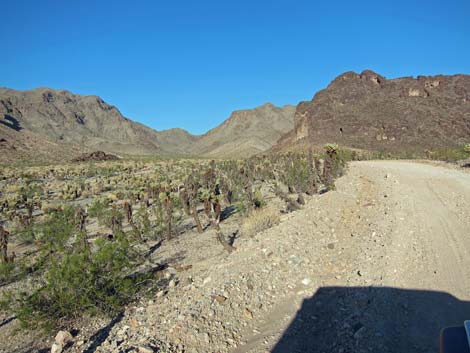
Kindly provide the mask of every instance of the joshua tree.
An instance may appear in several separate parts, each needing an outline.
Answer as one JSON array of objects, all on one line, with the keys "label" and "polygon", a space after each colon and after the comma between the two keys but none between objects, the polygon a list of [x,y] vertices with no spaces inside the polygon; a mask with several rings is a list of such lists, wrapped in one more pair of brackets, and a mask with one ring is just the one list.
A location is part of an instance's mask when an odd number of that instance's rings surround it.
[{"label": "joshua tree", "polygon": [[81,232],[85,231],[86,220],[87,216],[88,216],[86,211],[81,207],[80,207],[76,209],[75,214],[75,219],[77,226],[77,230]]},{"label": "joshua tree", "polygon": [[25,221],[27,225],[31,224],[33,216],[34,204],[34,202],[29,200],[25,203],[25,206],[27,210],[27,216],[25,219]]},{"label": "joshua tree", "polygon": [[82,243],[85,250],[89,250],[89,246],[88,239],[86,231],[86,220],[88,216],[87,212],[81,207],[80,207],[76,209],[75,213],[75,217],[76,227],[78,231],[81,238]]},{"label": "joshua tree", "polygon": [[2,224],[1,226],[0,224],[0,257],[3,263],[5,263],[9,262],[8,254],[7,252],[8,248],[8,244],[9,232],[4,229]]},{"label": "joshua tree", "polygon": [[235,248],[228,243],[223,234],[220,227],[220,221],[222,210],[222,201],[224,198],[220,191],[219,182],[220,179],[217,174],[215,168],[215,162],[212,161],[209,169],[204,175],[204,184],[205,188],[201,189],[201,198],[204,203],[204,210],[209,220],[211,225],[215,230],[217,239],[228,252],[232,252]]},{"label": "joshua tree", "polygon": [[338,147],[336,144],[327,144],[325,146],[326,156],[324,164],[323,176],[325,185],[330,189],[334,189],[335,185],[334,184],[334,179],[336,175],[337,171],[337,167]]},{"label": "joshua tree", "polygon": [[197,207],[199,200],[199,184],[191,174],[187,178],[185,183],[184,188],[181,192],[181,197],[184,209],[187,214],[192,216],[196,224],[197,229],[199,233],[202,233],[203,231],[202,225],[198,214]]},{"label": "joshua tree", "polygon": [[113,233],[118,233],[122,232],[122,224],[123,216],[121,212],[113,205],[111,209],[107,212],[105,220],[105,224],[111,229]]},{"label": "joshua tree", "polygon": [[133,213],[132,206],[127,200],[124,204],[124,209],[127,219],[128,223],[131,224],[133,223]]},{"label": "joshua tree", "polygon": [[85,252],[88,256],[90,253],[90,248],[88,240],[88,235],[86,231],[86,220],[88,216],[88,214],[86,210],[81,207],[79,207],[75,210],[74,217],[74,221],[76,225],[76,229],[78,232],[77,236],[78,244],[82,244],[82,249],[86,251]]},{"label": "joshua tree", "polygon": [[172,196],[173,196],[169,188],[163,188],[159,195],[159,198],[166,215],[166,223],[167,227],[166,232],[166,239],[169,240],[172,238],[173,214],[173,208],[174,204]]},{"label": "joshua tree", "polygon": [[247,211],[251,211],[253,209],[254,205],[253,183],[253,178],[250,172],[249,173],[248,165],[246,165],[240,169],[241,182],[242,182],[244,192],[246,200],[246,205]]}]

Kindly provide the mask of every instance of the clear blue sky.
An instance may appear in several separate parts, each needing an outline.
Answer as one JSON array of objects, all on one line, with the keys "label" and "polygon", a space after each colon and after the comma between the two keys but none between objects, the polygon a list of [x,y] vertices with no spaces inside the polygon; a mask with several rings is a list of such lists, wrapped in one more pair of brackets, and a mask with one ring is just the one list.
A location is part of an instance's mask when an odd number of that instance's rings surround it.
[{"label": "clear blue sky", "polygon": [[360,71],[369,68],[387,77],[445,74],[470,73],[470,0],[436,0],[310,1],[282,0],[192,1],[170,0],[165,1],[45,0],[13,0],[1,2],[2,18],[0,22],[0,85],[17,89],[28,89],[43,86],[68,90],[82,94],[95,94],[119,108],[124,115],[159,130],[174,127],[182,127],[193,133],[201,133],[225,120],[232,110],[255,107],[269,101],[277,105],[292,104],[311,99],[315,92],[324,87],[335,77],[345,71]]}]

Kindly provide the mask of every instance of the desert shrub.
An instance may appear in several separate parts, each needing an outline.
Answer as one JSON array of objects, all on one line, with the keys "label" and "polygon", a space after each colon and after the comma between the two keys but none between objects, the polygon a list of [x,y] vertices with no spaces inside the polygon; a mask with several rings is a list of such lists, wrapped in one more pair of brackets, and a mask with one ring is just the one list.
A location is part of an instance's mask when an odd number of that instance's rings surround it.
[{"label": "desert shrub", "polygon": [[258,209],[266,206],[266,202],[263,197],[263,196],[260,190],[259,189],[255,191],[253,197],[253,204],[256,209]]},{"label": "desert shrub", "polygon": [[133,233],[137,232],[140,234],[135,234],[138,238],[143,239],[151,239],[155,240],[159,239],[159,233],[156,229],[155,221],[151,221],[150,218],[149,210],[144,207],[140,207],[135,214],[133,222]]},{"label": "desert shrub", "polygon": [[454,162],[468,157],[468,153],[465,150],[465,146],[463,146],[459,149],[450,149],[452,148],[441,149],[435,150],[429,153],[429,157],[432,159],[436,160],[440,160],[450,162]]},{"label": "desert shrub", "polygon": [[345,160],[342,159],[339,153],[339,149],[338,145],[334,144],[327,144],[324,146],[325,152],[325,158],[323,174],[323,182],[328,189],[333,190],[335,189],[335,179],[341,175],[344,170]]},{"label": "desert shrub", "polygon": [[114,233],[122,231],[122,224],[124,219],[124,215],[121,211],[121,210],[116,207],[112,207],[110,208],[105,210],[98,218],[99,223],[111,229]]},{"label": "desert shrub", "polygon": [[368,159],[367,157],[367,153],[365,152],[360,152],[353,150],[345,148],[342,148],[338,150],[338,157],[342,160],[346,162],[348,161],[352,161]]},{"label": "desert shrub", "polygon": [[35,233],[36,229],[37,229],[36,225],[32,224],[22,225],[20,224],[15,230],[15,235],[20,239],[26,244],[31,244],[36,240]]},{"label": "desert shrub", "polygon": [[42,195],[44,192],[41,186],[36,183],[30,182],[28,181],[26,186],[22,187],[21,186],[20,193],[26,200],[27,198],[31,199],[36,196],[36,197]]},{"label": "desert shrub", "polygon": [[133,254],[124,234],[120,234],[111,241],[100,239],[95,242],[96,250],[91,253],[83,249],[79,251],[75,248],[64,255],[53,259],[45,275],[43,284],[31,294],[20,297],[17,303],[17,317],[25,327],[38,323],[44,328],[51,328],[86,313],[93,314],[99,313],[113,315],[120,311],[123,305],[131,299],[141,287],[143,281],[142,277],[132,277],[126,275],[131,263]]},{"label": "desert shrub", "polygon": [[280,222],[280,216],[278,211],[271,207],[264,207],[266,208],[256,209],[252,210],[244,219],[241,228],[241,234],[244,236],[248,236],[253,237],[258,233],[272,227]]},{"label": "desert shrub", "polygon": [[16,265],[14,262],[4,262],[0,261],[0,285],[6,283],[10,282],[14,276]]},{"label": "desert shrub", "polygon": [[89,217],[95,218],[102,218],[108,207],[109,203],[107,199],[103,198],[95,198],[92,203],[88,209],[88,213]]},{"label": "desert shrub", "polygon": [[71,206],[66,206],[60,211],[51,213],[47,219],[42,224],[38,224],[33,228],[34,238],[38,243],[44,253],[52,253],[63,250],[76,228],[75,219],[75,208]]},{"label": "desert shrub", "polygon": [[465,153],[470,153],[470,143],[466,143],[465,145],[464,143],[463,150]]},{"label": "desert shrub", "polygon": [[286,172],[286,183],[292,192],[302,192],[307,190],[309,186],[309,176],[312,171],[306,159],[302,158],[292,158],[288,165]]}]

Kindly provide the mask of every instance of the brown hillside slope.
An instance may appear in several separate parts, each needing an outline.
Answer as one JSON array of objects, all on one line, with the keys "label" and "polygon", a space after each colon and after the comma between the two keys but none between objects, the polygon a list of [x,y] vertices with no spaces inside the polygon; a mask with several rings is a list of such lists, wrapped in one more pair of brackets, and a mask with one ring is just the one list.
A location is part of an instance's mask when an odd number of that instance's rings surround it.
[{"label": "brown hillside slope", "polygon": [[1,123],[2,119],[0,117],[0,164],[7,165],[20,165],[24,163],[31,164],[45,164],[53,162],[59,162],[68,161],[71,156],[76,156],[83,152],[88,151],[86,147],[82,146],[53,142],[44,137],[24,129],[17,131]]},{"label": "brown hillside slope", "polygon": [[81,96],[67,91],[44,88],[22,91],[0,88],[0,138],[4,139],[0,147],[4,153],[0,156],[0,163],[9,163],[13,161],[38,162],[42,163],[71,160],[81,154],[99,150],[121,155],[194,156],[219,157],[244,157],[268,150],[277,142],[279,138],[293,128],[294,106],[276,107],[269,103],[255,109],[235,111],[230,118],[204,135],[195,136],[182,129],[177,128],[161,131],[156,131],[143,125],[123,117],[117,108],[106,103],[98,96]]},{"label": "brown hillside slope", "polygon": [[295,129],[280,140],[275,149],[281,149],[297,144],[305,143],[317,145],[333,142],[355,148],[390,152],[405,151],[422,152],[428,149],[455,147],[470,141],[470,75],[442,76],[420,76],[416,79],[408,77],[389,80],[369,70],[360,73],[348,72],[340,75],[325,89],[317,93],[311,102],[301,102],[297,107],[294,120]]},{"label": "brown hillside slope", "polygon": [[[0,88],[0,124],[17,132],[26,132],[31,133],[49,144],[55,144],[63,146],[79,146],[83,151],[90,150],[102,150],[115,153],[140,155],[151,154],[170,155],[187,153],[188,147],[195,138],[183,130],[174,130],[159,132],[123,117],[117,108],[106,103],[100,98],[96,96],[84,96],[73,94],[67,91],[44,88],[27,91],[22,91]],[[21,135],[16,135],[21,141]]]},{"label": "brown hillside slope", "polygon": [[195,145],[194,150],[199,155],[214,157],[246,157],[270,149],[279,139],[282,136],[293,128],[293,123],[295,108],[294,106],[288,105],[281,107],[277,107],[272,104],[268,103],[253,109],[234,111],[229,118],[220,125],[201,136]]}]

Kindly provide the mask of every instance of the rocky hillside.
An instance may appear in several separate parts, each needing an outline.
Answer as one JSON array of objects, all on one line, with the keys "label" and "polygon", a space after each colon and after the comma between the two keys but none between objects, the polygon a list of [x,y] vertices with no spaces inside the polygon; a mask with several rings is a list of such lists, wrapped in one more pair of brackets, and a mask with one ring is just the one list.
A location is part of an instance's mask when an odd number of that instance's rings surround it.
[{"label": "rocky hillside", "polygon": [[82,147],[75,145],[59,143],[51,141],[44,137],[24,129],[17,131],[8,126],[8,120],[2,120],[0,117],[0,164],[9,165],[16,165],[24,163],[39,163],[43,164],[67,160],[72,156],[78,156],[84,151],[88,151],[87,147]]},{"label": "rocky hillside", "polygon": [[405,77],[390,80],[369,70],[360,73],[348,72],[339,76],[325,89],[317,93],[311,102],[301,102],[297,107],[294,120],[295,124],[294,130],[283,137],[276,148],[281,148],[304,143],[319,145],[330,142],[334,142],[354,148],[391,152],[404,151],[414,152],[458,146],[470,140],[470,75]]},{"label": "rocky hillside", "polygon": [[281,136],[293,128],[294,105],[279,108],[269,103],[251,110],[236,111],[224,123],[203,135],[195,136],[182,129],[174,129],[157,131],[124,117],[117,108],[108,104],[96,96],[82,96],[62,90],[55,90],[44,88],[27,91],[19,91],[0,87],[0,148],[2,152],[0,162],[9,163],[20,161],[52,162],[68,160],[82,154],[98,150],[123,155],[191,156],[228,157],[248,156],[270,149]]},{"label": "rocky hillside", "polygon": [[295,110],[295,106],[287,105],[280,108],[268,103],[254,109],[234,111],[230,117],[220,125],[201,136],[195,145],[195,151],[200,155],[213,157],[248,156],[265,151],[272,147],[279,139],[282,136],[293,128],[293,121]]},{"label": "rocky hillside", "polygon": [[[102,150],[115,153],[137,155],[154,154],[165,155],[186,154],[189,146],[195,138],[187,132],[178,129],[159,132],[123,117],[117,108],[106,103],[100,98],[96,96],[81,96],[63,90],[59,91],[44,88],[27,91],[19,91],[0,88],[0,122],[2,126],[2,134],[13,151],[22,150],[36,155],[45,152],[48,158],[54,158],[54,146],[61,146],[66,153],[60,154],[70,157],[68,152],[76,149],[84,151]],[[23,143],[24,139],[30,143]]]},{"label": "rocky hillside", "polygon": [[100,150],[120,155],[190,156],[219,157],[246,157],[273,148],[277,150],[299,145],[321,145],[332,142],[353,148],[387,152],[413,152],[422,153],[429,150],[457,147],[470,141],[470,75],[442,76],[423,76],[388,79],[367,69],[360,74],[348,72],[339,76],[325,89],[317,93],[312,101],[300,103],[297,107],[291,106],[277,107],[269,103],[254,109],[236,111],[219,126],[200,136],[194,136],[181,129],[157,131],[123,117],[117,108],[106,103],[98,96],[80,96],[69,92],[43,88],[29,91],[17,91],[0,87],[0,162],[7,163],[17,160],[49,161],[68,160],[81,154]]}]

